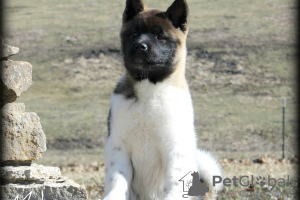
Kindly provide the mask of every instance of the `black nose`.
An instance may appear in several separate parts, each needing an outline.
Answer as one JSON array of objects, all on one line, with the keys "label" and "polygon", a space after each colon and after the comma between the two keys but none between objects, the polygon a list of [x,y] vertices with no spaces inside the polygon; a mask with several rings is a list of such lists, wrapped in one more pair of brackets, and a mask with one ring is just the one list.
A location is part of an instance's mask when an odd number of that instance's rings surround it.
[{"label": "black nose", "polygon": [[135,49],[138,50],[146,51],[148,49],[148,45],[144,43],[136,43],[134,46]]}]

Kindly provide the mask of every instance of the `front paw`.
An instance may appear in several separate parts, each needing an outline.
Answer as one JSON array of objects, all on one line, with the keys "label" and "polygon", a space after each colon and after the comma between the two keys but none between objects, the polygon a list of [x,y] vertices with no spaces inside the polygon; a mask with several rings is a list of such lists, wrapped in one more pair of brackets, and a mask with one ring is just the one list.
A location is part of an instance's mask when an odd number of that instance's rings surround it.
[{"label": "front paw", "polygon": [[104,197],[103,200],[128,200],[128,198],[126,194],[128,193],[124,194],[126,195],[119,193],[113,193],[115,194],[110,194]]}]

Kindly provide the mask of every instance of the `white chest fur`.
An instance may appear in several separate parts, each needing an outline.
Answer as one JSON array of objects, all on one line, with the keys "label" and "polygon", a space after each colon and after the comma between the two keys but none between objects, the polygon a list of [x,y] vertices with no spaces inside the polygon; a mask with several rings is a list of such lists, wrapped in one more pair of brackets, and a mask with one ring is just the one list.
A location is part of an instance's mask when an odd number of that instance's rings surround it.
[{"label": "white chest fur", "polygon": [[117,94],[113,94],[111,101],[111,133],[108,139],[113,143],[120,143],[125,144],[126,151],[129,155],[133,169],[133,174],[132,187],[135,192],[141,195],[157,195],[151,196],[138,197],[141,199],[159,199],[160,194],[163,195],[164,178],[168,169],[168,162],[170,159],[165,152],[170,152],[174,146],[179,147],[182,154],[190,155],[190,152],[196,152],[196,140],[193,123],[193,112],[192,103],[189,91],[178,88],[165,83],[158,83],[156,84],[150,83],[147,79],[135,85],[135,90],[137,99],[126,99],[123,95]]}]

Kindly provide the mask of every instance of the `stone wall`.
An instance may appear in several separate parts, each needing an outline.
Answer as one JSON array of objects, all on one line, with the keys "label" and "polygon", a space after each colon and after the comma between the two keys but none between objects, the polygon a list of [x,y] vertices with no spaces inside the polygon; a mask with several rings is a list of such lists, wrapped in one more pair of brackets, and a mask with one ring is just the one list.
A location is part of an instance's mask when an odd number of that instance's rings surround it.
[{"label": "stone wall", "polygon": [[[36,113],[32,112],[25,112],[25,107],[24,103],[14,103],[17,98],[32,85],[32,65],[27,62],[10,60],[10,57],[18,53],[20,49],[3,43],[1,55],[1,76],[0,80],[1,94],[1,105],[0,152],[1,157],[0,160],[0,174],[1,180],[0,184],[1,200],[14,200],[18,199],[39,200],[83,200],[87,199],[87,193],[84,187],[80,186],[70,179],[62,176],[59,168],[39,165],[32,162],[42,157],[42,153],[46,151],[46,137],[41,125],[40,119]],[[0,42],[3,41],[0,36]]]}]

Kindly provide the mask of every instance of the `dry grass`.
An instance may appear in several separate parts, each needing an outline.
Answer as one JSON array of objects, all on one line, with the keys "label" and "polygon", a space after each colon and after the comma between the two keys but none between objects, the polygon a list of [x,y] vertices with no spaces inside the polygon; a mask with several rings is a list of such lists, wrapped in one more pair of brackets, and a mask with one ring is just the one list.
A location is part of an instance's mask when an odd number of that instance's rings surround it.
[{"label": "dry grass", "polygon": [[[296,199],[298,191],[296,187],[288,186],[282,187],[278,186],[278,182],[272,189],[270,188],[262,187],[256,183],[256,177],[266,177],[266,186],[267,184],[268,177],[278,180],[278,179],[283,178],[287,182],[289,176],[289,181],[297,177],[297,172],[298,162],[297,158],[285,159],[284,160],[276,159],[272,156],[265,156],[255,159],[256,161],[249,159],[220,159],[219,161],[223,169],[224,176],[223,181],[226,177],[232,180],[233,177],[237,177],[238,187],[234,187],[232,183],[230,187],[225,187],[219,194],[218,199],[246,199],[274,199],[278,200],[283,199]],[[62,156],[59,151],[50,153],[47,154],[43,160],[39,161],[42,164],[49,164],[60,167],[63,175],[75,180],[78,183],[86,187],[89,195],[89,199],[93,200],[102,197],[104,190],[104,181],[105,173],[104,175],[105,163],[102,161],[92,161],[102,152],[88,151],[84,153],[77,152],[67,153]],[[248,176],[251,184],[251,177],[253,174],[254,186],[253,191],[247,191],[248,187],[240,185],[239,181],[242,176]],[[274,182],[270,181],[270,185],[274,184]],[[243,185],[247,183],[242,180]],[[62,159],[67,157],[68,154],[68,159]]]}]

